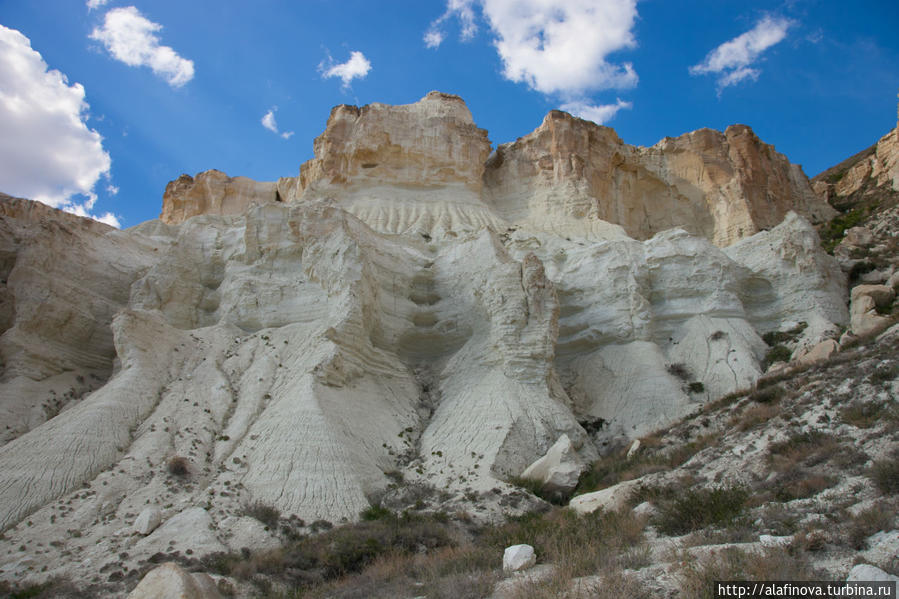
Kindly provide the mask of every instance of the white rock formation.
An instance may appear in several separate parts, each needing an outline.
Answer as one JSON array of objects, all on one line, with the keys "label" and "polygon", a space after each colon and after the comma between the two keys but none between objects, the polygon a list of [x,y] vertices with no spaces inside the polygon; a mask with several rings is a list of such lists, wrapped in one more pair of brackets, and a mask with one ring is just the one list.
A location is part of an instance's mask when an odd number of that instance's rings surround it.
[{"label": "white rock formation", "polygon": [[148,507],[141,511],[134,522],[134,529],[136,533],[146,536],[155,530],[159,525],[161,523],[162,517],[160,510],[154,506],[155,507]]},{"label": "white rock formation", "polygon": [[576,496],[570,500],[569,507],[580,515],[591,513],[597,510],[617,511],[625,506],[638,483],[634,481],[625,481],[604,489]]},{"label": "white rock formation", "polygon": [[585,470],[586,466],[580,459],[573,445],[567,435],[563,434],[544,455],[529,466],[521,473],[521,478],[532,480],[541,484],[546,491],[567,493],[573,490],[577,485],[581,473]]},{"label": "white rock formation", "polygon": [[857,581],[882,582],[892,582],[894,586],[894,590],[893,594],[899,593],[899,577],[890,574],[875,566],[868,564],[856,564],[850,571],[846,579],[848,582]]},{"label": "white rock formation", "polygon": [[[741,128],[722,135],[704,132],[647,149],[626,147],[597,126],[554,113],[539,131],[487,161],[489,142],[459,98],[431,93],[409,106],[337,107],[300,176],[260,185],[214,173],[182,180],[167,190],[164,218],[122,232],[22,200],[0,196],[0,423],[0,567],[11,563],[14,548],[53,538],[69,539],[32,556],[34,580],[70,573],[75,566],[97,574],[107,556],[126,552],[132,569],[155,553],[190,550],[193,555],[271,545],[277,533],[248,520],[245,506],[259,503],[308,522],[352,520],[385,493],[397,471],[408,481],[447,490],[454,502],[499,488],[567,437],[562,463],[588,463],[605,444],[626,443],[756,379],[766,349],[758,334],[805,320],[810,347],[848,321],[844,277],[803,216],[784,214],[787,198],[814,214],[798,171]],[[583,211],[613,182],[615,210],[634,216],[606,223],[603,210]],[[777,196],[776,206],[755,220],[755,207],[759,188]],[[689,184],[708,160],[717,163],[705,187]],[[583,148],[543,147],[547,140],[578,140],[585,133]],[[638,214],[668,206],[680,207],[665,216]],[[532,187],[516,184],[515,174],[528,172]],[[598,152],[590,164],[578,162],[587,150]]]},{"label": "white rock formation", "polygon": [[200,573],[190,573],[186,572],[176,564],[169,562],[161,565],[147,573],[135,589],[128,595],[128,599],[221,599],[222,595],[219,592],[215,583],[208,574]]},{"label": "white rock formation", "polygon": [[514,572],[530,568],[536,564],[536,555],[534,549],[531,545],[523,544],[519,544],[507,547],[504,551],[503,560],[503,570]]}]

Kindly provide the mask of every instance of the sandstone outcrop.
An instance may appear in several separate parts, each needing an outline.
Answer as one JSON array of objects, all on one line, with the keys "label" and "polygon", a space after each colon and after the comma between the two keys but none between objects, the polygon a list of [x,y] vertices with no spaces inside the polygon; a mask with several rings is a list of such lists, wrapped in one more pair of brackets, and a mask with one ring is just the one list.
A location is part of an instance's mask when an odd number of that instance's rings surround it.
[{"label": "sandstone outcrop", "polygon": [[260,184],[241,177],[232,179],[217,171],[202,172],[195,179],[185,175],[169,184],[163,199],[163,222],[175,223],[200,214],[233,214],[262,201],[307,202],[327,198],[380,232],[422,234],[436,238],[489,227],[499,233],[511,225],[566,236],[601,238],[629,236],[643,241],[668,228],[681,227],[722,247],[776,225],[792,210],[817,223],[834,217],[834,209],[816,196],[802,170],[761,140],[745,125],[734,125],[723,133],[707,129],[664,140],[649,148],[626,145],[612,129],[553,110],[535,131],[517,141],[499,146],[491,155],[487,133],[476,125],[460,97],[433,91],[418,102],[400,107],[374,103],[361,108],[345,105],[333,108],[324,133],[314,141],[315,157],[301,166],[298,176]]},{"label": "sandstone outcrop", "polygon": [[487,202],[509,221],[529,227],[546,228],[560,234],[583,235],[593,233],[602,221],[618,224],[633,238],[646,239],[665,229],[681,227],[722,247],[779,223],[789,210],[799,212],[816,222],[829,219],[835,212],[815,196],[802,170],[757,138],[748,126],[734,125],[722,133],[707,128],[675,138],[666,138],[648,149],[624,144],[612,130],[558,111],[551,111],[537,130],[513,143],[500,146],[488,162],[485,180]]},{"label": "sandstone outcrop", "polygon": [[165,223],[172,224],[180,223],[192,216],[203,214],[232,215],[243,213],[249,206],[262,203],[283,201],[282,193],[287,193],[294,182],[294,178],[283,178],[277,182],[258,182],[246,177],[230,177],[219,170],[210,170],[198,174],[194,177],[184,174],[167,184],[163,197],[163,206],[160,220]]}]

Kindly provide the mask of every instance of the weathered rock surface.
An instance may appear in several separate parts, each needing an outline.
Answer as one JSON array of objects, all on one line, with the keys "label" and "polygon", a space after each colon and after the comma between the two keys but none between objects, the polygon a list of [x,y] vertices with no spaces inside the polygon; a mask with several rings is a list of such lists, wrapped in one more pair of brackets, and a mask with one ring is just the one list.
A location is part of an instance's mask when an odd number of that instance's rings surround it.
[{"label": "weathered rock surface", "polygon": [[568,436],[563,434],[547,453],[529,466],[521,473],[521,478],[532,480],[541,484],[546,491],[567,493],[573,490],[577,485],[579,477],[586,467],[579,458],[575,449]]},{"label": "weathered rock surface", "polygon": [[163,206],[160,220],[165,223],[177,224],[193,216],[204,214],[223,215],[234,215],[243,213],[250,205],[272,202],[283,201],[282,190],[285,194],[294,182],[293,178],[286,178],[276,182],[258,182],[246,177],[230,177],[218,170],[210,170],[198,174],[194,177],[185,174],[167,184],[163,197]]},{"label": "weathered rock surface", "polygon": [[245,178],[230,178],[218,171],[207,171],[194,178],[184,175],[167,186],[161,220],[172,224],[198,214],[235,214],[254,203],[269,201],[305,202],[321,199],[333,201],[379,232],[425,234],[436,238],[489,227],[499,232],[512,225],[559,235],[597,238],[620,237],[623,232],[640,241],[672,227],[681,227],[722,247],[776,225],[792,210],[817,223],[834,217],[834,210],[817,196],[800,168],[759,140],[747,125],[733,125],[723,133],[707,129],[664,140],[649,148],[625,145],[611,129],[552,110],[536,130],[515,142],[500,145],[492,155],[486,131],[477,128],[461,97],[433,91],[418,102],[400,107],[374,103],[361,108],[345,105],[333,108],[324,133],[314,141],[315,158],[302,165],[298,176],[269,183],[257,183]]},{"label": "weathered rock surface", "polygon": [[536,564],[536,555],[534,549],[531,545],[523,544],[508,547],[504,550],[503,561],[503,570],[515,572],[529,568]]},{"label": "weathered rock surface", "polygon": [[[433,94],[406,107],[338,107],[298,179],[260,185],[211,173],[173,185],[167,193],[166,219],[119,231],[21,200],[0,197],[0,314],[2,318],[0,406],[8,423],[0,453],[0,568],[21,559],[6,550],[68,537],[30,557],[30,580],[41,581],[85,563],[85,572],[97,573],[110,555],[126,554],[130,570],[158,553],[190,555],[271,547],[282,532],[248,519],[247,505],[272,507],[287,522],[350,521],[386,494],[399,473],[407,483],[445,491],[449,509],[465,509],[470,496],[503,494],[509,480],[568,438],[560,463],[587,463],[603,450],[664,426],[724,394],[754,384],[766,349],[760,334],[800,321],[809,322],[804,341],[811,347],[849,321],[844,276],[803,217],[789,212],[778,225],[775,210],[749,219],[761,232],[731,226],[751,209],[706,220],[700,207],[731,201],[717,186],[679,198],[674,181],[702,168],[704,157],[690,158],[697,144],[712,144],[707,156],[751,163],[754,181],[772,167],[770,193],[794,188],[793,167],[767,151],[745,130],[668,142],[654,149],[616,148],[628,161],[648,160],[633,180],[660,186],[634,200],[642,211],[666,197],[680,203],[700,229],[655,231],[675,223],[604,222],[598,213],[566,213],[567,207],[520,197],[521,212],[512,211],[511,174],[487,155],[489,143],[459,98]],[[587,131],[587,154],[616,142],[607,130],[565,116],[551,115],[550,127],[569,128],[560,141]],[[521,146],[520,170],[552,134],[543,130]],[[586,198],[596,191],[559,166],[560,181]],[[540,210],[560,216],[563,228],[529,219]],[[58,416],[40,408],[54,393],[63,395]],[[725,187],[745,176],[725,164],[720,185]],[[799,189],[795,207],[813,212]],[[534,198],[551,188],[534,179]],[[576,154],[554,146],[569,162],[577,164]],[[664,158],[669,145],[681,158]],[[503,509],[492,503],[485,519]]]},{"label": "weathered rock surface", "polygon": [[648,149],[624,144],[613,130],[552,110],[537,130],[513,143],[501,145],[488,163],[485,180],[487,202],[508,220],[526,227],[547,228],[560,234],[589,234],[598,220],[621,225],[630,236],[644,240],[665,229],[681,227],[723,246],[778,224],[790,210],[800,212],[818,222],[832,218],[834,211],[814,195],[805,175],[771,147],[761,142],[747,126],[734,125],[723,133],[705,129],[674,138],[666,138]]},{"label": "weathered rock surface", "polygon": [[169,562],[161,565],[147,573],[135,589],[128,595],[128,599],[221,599],[222,595],[218,591],[215,583],[208,574],[200,573],[187,573],[175,563]]}]

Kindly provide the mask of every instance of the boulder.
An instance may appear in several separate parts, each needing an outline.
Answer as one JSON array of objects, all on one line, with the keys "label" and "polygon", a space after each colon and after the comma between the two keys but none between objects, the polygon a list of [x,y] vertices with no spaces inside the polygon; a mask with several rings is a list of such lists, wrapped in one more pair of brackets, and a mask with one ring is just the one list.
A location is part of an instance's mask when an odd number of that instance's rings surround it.
[{"label": "boulder", "polygon": [[827,360],[830,356],[839,351],[840,344],[836,341],[832,339],[828,339],[814,346],[807,352],[800,356],[799,360],[800,364],[813,364]]},{"label": "boulder", "polygon": [[872,300],[877,308],[888,308],[892,303],[895,298],[895,291],[891,286],[883,285],[858,285],[851,290],[851,301],[853,306],[861,298],[867,296]]},{"label": "boulder", "polygon": [[890,574],[875,566],[867,564],[857,564],[851,569],[846,582],[857,581],[884,582],[893,582],[895,589],[893,597],[899,595],[899,577]]},{"label": "boulder", "polygon": [[845,244],[860,247],[870,247],[874,242],[874,237],[872,232],[868,228],[856,226],[851,228],[846,231],[842,243]]},{"label": "boulder", "polygon": [[161,511],[155,507],[148,507],[143,510],[140,513],[134,521],[134,529],[136,533],[146,536],[153,532],[158,527],[162,520]]},{"label": "boulder", "polygon": [[580,515],[591,513],[599,509],[610,511],[615,511],[620,509],[626,505],[631,493],[638,483],[632,480],[619,483],[611,487],[594,492],[576,496],[570,500],[569,507]]},{"label": "boulder", "polygon": [[535,461],[521,474],[522,478],[532,480],[542,484],[546,490],[567,493],[573,490],[577,485],[580,476],[586,467],[580,459],[568,436],[564,433],[547,452],[544,456]]},{"label": "boulder", "polygon": [[513,572],[523,570],[530,568],[536,564],[536,557],[534,549],[531,545],[523,544],[509,546],[505,549],[503,559],[503,570]]},{"label": "boulder", "polygon": [[134,590],[128,595],[126,599],[221,599],[222,595],[219,592],[215,583],[209,575],[204,573],[187,573],[175,563],[169,562],[161,565],[147,573]]}]

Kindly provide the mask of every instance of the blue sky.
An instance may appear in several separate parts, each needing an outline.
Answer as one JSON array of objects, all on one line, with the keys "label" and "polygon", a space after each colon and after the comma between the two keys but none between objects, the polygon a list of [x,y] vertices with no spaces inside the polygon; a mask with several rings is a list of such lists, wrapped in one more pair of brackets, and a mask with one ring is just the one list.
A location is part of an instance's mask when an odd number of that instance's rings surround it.
[{"label": "blue sky", "polygon": [[322,132],[331,107],[337,104],[411,103],[433,89],[461,95],[494,144],[509,142],[536,129],[549,109],[562,108],[613,127],[627,143],[645,145],[703,127],[722,129],[733,123],[746,123],[811,176],[871,144],[895,125],[899,82],[899,1],[847,1],[497,0],[391,1],[258,0],[251,2],[192,0],[0,0],[0,191],[31,198],[128,227],[158,216],[165,184],[179,175],[214,168],[260,180],[295,175],[312,153],[312,139]]}]

